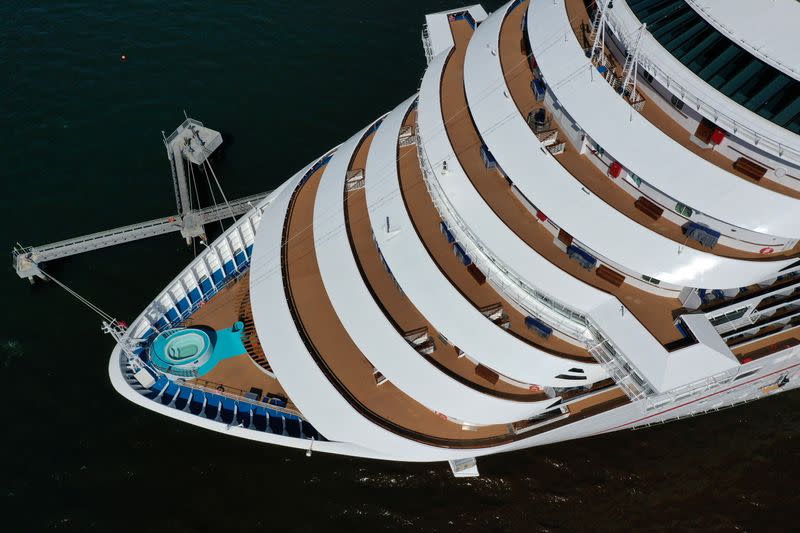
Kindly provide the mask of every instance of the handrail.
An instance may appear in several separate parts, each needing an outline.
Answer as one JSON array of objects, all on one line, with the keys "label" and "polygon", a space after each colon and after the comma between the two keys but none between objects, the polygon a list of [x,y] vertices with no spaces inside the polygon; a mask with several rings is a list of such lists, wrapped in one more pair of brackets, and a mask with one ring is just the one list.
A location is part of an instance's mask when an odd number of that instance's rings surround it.
[{"label": "handrail", "polygon": [[[572,309],[544,292],[530,286],[511,268],[494,257],[487,246],[476,236],[451,205],[440,185],[422,144],[422,139],[417,146],[418,157],[424,181],[439,214],[456,233],[463,233],[467,239],[456,239],[473,254],[473,260],[477,265],[481,258],[488,269],[487,278],[491,279],[501,292],[528,312],[552,325],[557,329],[583,342],[595,358],[615,379],[620,386],[633,401],[640,399],[651,393],[652,388],[638,373],[630,362],[612,342],[602,334],[598,326],[591,321],[589,317]],[[549,320],[530,308],[530,304],[541,306],[561,316],[560,320]],[[564,329],[568,327],[572,330],[572,335]],[[503,275],[495,274],[495,268]],[[599,351],[605,356],[597,357]],[[576,331],[580,332],[578,337],[574,335]]]},{"label": "handrail", "polygon": [[[768,135],[764,135],[720,111],[679,83],[664,70],[660,68],[655,60],[647,56],[640,45],[638,53],[638,63],[654,77],[662,80],[670,91],[680,93],[681,99],[692,104],[697,111],[703,110],[714,119],[714,122],[728,130],[732,133],[745,139],[762,149],[767,150],[783,158],[787,158],[796,163],[800,163],[800,151],[786,145]],[[626,25],[613,10],[607,10],[606,23],[627,51],[631,47],[630,38],[636,33],[628,31]],[[647,31],[648,35],[655,41],[654,37]]]},{"label": "handrail", "polygon": [[[298,411],[286,407],[282,407],[258,400],[249,399],[243,394],[238,394],[228,391],[228,389],[234,389],[243,393],[246,392],[241,389],[220,384],[219,385],[225,387],[225,391],[209,387],[206,385],[199,384],[194,381],[191,382],[181,381],[180,384],[189,388],[200,390],[213,394],[224,396],[237,401],[243,401],[252,405],[262,407],[266,407],[279,412],[296,416],[303,420],[307,419]],[[213,384],[214,382],[200,379],[199,381],[204,381],[208,384]]]},{"label": "handrail", "polygon": [[[512,300],[536,317],[541,318],[577,340],[585,342],[591,336],[587,334],[586,319],[583,315],[572,310],[544,292],[528,286],[515,271],[491,255],[487,247],[471,230],[450,204],[436,177],[431,165],[419,143],[417,149],[424,181],[440,216],[457,232],[463,233],[467,238],[458,240],[472,255],[474,263],[484,262],[487,267],[492,266],[488,273],[487,277],[504,288],[509,285],[504,277],[510,278],[522,289],[526,296],[533,298],[534,302],[530,302],[520,294],[502,291]],[[531,309],[532,306],[542,306],[557,313],[561,319],[556,320],[544,318],[540,310]],[[495,269],[500,271],[506,277],[495,275]]]}]

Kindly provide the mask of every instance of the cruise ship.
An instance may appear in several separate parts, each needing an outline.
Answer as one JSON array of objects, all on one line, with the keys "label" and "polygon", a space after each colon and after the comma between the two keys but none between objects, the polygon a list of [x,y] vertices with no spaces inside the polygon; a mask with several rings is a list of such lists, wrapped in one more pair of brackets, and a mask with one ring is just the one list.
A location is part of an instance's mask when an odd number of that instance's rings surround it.
[{"label": "cruise ship", "polygon": [[[705,414],[793,389],[800,384],[800,59],[793,37],[800,12],[797,1],[741,2],[713,0],[513,0],[490,14],[478,4],[426,15],[420,51],[428,61],[418,92],[297,172],[233,223],[164,288],[131,324],[107,324],[118,341],[110,357],[109,374],[116,391],[138,405],[174,419],[228,435],[301,450],[396,461],[448,462],[455,476],[478,476],[478,457]],[[214,133],[198,123],[185,123],[174,153],[188,166]]]}]

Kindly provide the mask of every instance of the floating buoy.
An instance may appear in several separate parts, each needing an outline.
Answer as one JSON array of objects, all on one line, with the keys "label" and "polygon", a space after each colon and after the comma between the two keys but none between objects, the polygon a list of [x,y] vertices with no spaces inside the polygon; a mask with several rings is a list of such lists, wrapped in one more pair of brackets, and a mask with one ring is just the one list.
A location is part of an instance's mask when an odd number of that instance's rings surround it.
[{"label": "floating buoy", "polygon": [[759,252],[760,254],[765,255],[773,253],[775,251],[774,248],[770,247],[765,247],[759,250]]},{"label": "floating buoy", "polygon": [[122,61],[126,61],[127,59],[127,55],[123,54],[120,56],[120,60]]}]

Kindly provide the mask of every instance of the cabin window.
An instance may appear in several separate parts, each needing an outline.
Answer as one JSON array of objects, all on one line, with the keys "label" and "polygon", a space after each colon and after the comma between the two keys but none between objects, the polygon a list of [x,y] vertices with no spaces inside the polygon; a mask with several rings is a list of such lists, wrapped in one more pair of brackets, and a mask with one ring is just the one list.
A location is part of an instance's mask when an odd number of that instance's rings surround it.
[{"label": "cabin window", "polygon": [[670,102],[671,102],[672,106],[681,111],[684,106],[684,102],[676,96],[674,94],[671,98]]},{"label": "cabin window", "polygon": [[677,213],[689,218],[693,215],[693,209],[686,205],[682,203],[678,202],[676,205],[675,210]]},{"label": "cabin window", "polygon": [[658,285],[660,284],[660,280],[643,274],[642,279],[646,282],[654,285]]}]

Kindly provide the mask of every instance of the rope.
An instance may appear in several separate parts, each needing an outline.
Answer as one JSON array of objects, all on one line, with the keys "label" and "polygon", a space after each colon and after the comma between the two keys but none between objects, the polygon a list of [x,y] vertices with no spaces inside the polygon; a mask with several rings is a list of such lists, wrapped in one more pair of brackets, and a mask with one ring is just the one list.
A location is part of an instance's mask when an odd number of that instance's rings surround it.
[{"label": "rope", "polygon": [[[211,184],[207,169],[203,164],[203,171],[205,175],[214,206],[216,209],[218,205],[216,198],[213,187]],[[222,234],[225,230],[224,222],[222,218],[218,218],[218,222],[220,226]]]},{"label": "rope", "polygon": [[211,172],[215,182],[222,196],[224,201],[230,212],[231,218],[235,224],[236,219],[235,214],[226,196],[216,175],[213,168],[207,158],[204,163],[208,168]]},{"label": "rope", "polygon": [[40,272],[63,289],[101,317],[105,322],[114,323],[115,321],[114,317],[106,313],[101,309],[90,301],[82,296],[72,289],[52,276],[52,275],[45,271],[39,266]]}]

